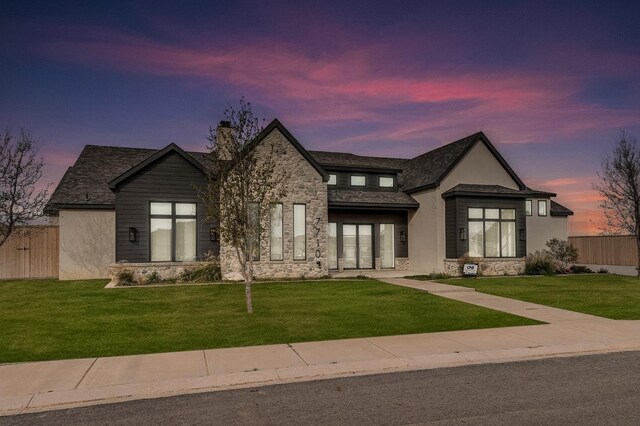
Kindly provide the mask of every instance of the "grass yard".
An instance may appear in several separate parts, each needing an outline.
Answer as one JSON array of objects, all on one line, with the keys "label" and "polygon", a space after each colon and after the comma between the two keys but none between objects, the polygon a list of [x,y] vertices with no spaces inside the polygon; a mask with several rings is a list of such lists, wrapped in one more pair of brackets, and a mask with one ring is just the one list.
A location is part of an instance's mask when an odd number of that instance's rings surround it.
[{"label": "grass yard", "polygon": [[443,283],[472,287],[481,292],[540,304],[615,319],[640,320],[640,280],[635,277],[613,275],[595,274],[593,275],[570,275],[527,277],[504,277],[490,278],[437,280]]},{"label": "grass yard", "polygon": [[332,281],[291,283],[260,283],[254,285],[254,315],[246,315],[243,285],[175,286],[148,288],[104,289],[106,280],[62,282],[54,280],[0,281],[0,363],[175,351],[360,337],[537,324],[531,320],[371,280]]}]

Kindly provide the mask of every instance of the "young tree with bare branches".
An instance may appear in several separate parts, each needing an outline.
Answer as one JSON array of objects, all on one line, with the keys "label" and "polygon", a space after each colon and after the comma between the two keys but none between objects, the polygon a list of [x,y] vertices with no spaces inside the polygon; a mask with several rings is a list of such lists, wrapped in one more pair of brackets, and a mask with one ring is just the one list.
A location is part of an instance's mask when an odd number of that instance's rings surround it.
[{"label": "young tree with bare branches", "polygon": [[36,185],[42,176],[44,162],[42,157],[38,154],[38,147],[25,130],[22,130],[17,138],[12,135],[10,131],[6,130],[0,144],[0,247],[4,244],[12,233],[29,221],[41,215],[48,198],[48,187],[43,189],[37,189]]},{"label": "young tree with bare branches", "polygon": [[598,191],[602,198],[601,206],[604,210],[605,224],[604,231],[617,234],[630,234],[635,239],[638,250],[637,269],[638,276],[640,279],[640,149],[635,138],[630,137],[626,132],[622,132],[612,152],[606,156],[602,163],[602,170],[597,174],[601,181],[593,186]]},{"label": "young tree with bare branches", "polygon": [[253,307],[251,287],[253,282],[254,266],[254,259],[259,255],[260,243],[268,230],[271,217],[271,207],[287,195],[285,183],[288,172],[279,168],[273,148],[266,147],[256,143],[256,138],[264,128],[264,121],[255,116],[250,103],[242,98],[238,107],[229,107],[224,113],[225,119],[217,129],[212,127],[210,131],[210,159],[208,185],[202,193],[208,220],[218,221],[221,250],[221,255],[229,255],[228,250],[234,256],[244,280],[247,311],[253,314]]}]

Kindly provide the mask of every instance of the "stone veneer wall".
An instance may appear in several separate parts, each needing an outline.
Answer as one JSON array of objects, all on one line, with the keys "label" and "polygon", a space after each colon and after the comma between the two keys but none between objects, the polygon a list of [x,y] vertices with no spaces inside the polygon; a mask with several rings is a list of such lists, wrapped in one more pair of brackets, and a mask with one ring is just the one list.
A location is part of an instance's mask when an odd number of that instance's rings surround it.
[{"label": "stone veneer wall", "polygon": [[[484,258],[479,263],[479,275],[484,276],[518,275],[524,273],[525,265],[525,259],[523,258],[512,259],[496,258]],[[461,276],[458,259],[444,259],[444,273],[451,276]]]},{"label": "stone veneer wall", "polygon": [[395,269],[401,271],[405,271],[410,270],[411,267],[409,258],[396,258],[395,261]]},{"label": "stone veneer wall", "polygon": [[[256,149],[269,150],[272,144],[280,166],[290,174],[290,179],[287,183],[287,196],[282,200],[283,208],[283,230],[284,248],[282,261],[270,261],[269,229],[262,236],[260,246],[260,261],[254,262],[254,278],[320,278],[328,275],[327,249],[327,235],[326,226],[328,222],[327,187],[321,176],[283,135],[276,129],[267,136]],[[293,260],[293,203],[306,204],[306,261]],[[220,260],[223,280],[243,280],[240,268],[234,248],[222,242],[220,252]]]}]

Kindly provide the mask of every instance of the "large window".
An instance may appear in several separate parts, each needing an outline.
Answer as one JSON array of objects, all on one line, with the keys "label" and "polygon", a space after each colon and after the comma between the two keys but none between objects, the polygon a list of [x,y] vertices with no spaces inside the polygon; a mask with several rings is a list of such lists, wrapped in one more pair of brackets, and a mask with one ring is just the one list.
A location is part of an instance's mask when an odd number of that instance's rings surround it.
[{"label": "large window", "polygon": [[150,261],[192,261],[197,259],[197,234],[196,203],[150,202]]},{"label": "large window", "polygon": [[469,255],[473,257],[516,257],[515,209],[481,208],[468,208],[468,215]]},{"label": "large window", "polygon": [[283,204],[275,204],[271,206],[270,235],[270,260],[279,261],[283,260]]},{"label": "large window", "polygon": [[306,204],[293,204],[293,233],[294,237],[293,246],[293,256],[294,260],[306,260]]}]

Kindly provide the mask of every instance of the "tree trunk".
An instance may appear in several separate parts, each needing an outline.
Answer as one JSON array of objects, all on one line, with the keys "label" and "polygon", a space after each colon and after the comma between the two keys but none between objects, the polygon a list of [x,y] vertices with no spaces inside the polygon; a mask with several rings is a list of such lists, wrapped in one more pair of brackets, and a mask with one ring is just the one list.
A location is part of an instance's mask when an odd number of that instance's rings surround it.
[{"label": "tree trunk", "polygon": [[245,282],[245,295],[246,299],[247,311],[249,314],[253,314],[252,293],[251,287],[252,283],[250,279],[248,282]]},{"label": "tree trunk", "polygon": [[637,264],[636,268],[637,272],[637,278],[639,278],[640,280],[640,237],[639,239],[636,235],[637,256]]},{"label": "tree trunk", "polygon": [[248,250],[250,251],[247,274],[245,276],[245,294],[247,309],[247,313],[252,314],[253,313],[252,292],[251,288],[253,280],[253,250]]}]

